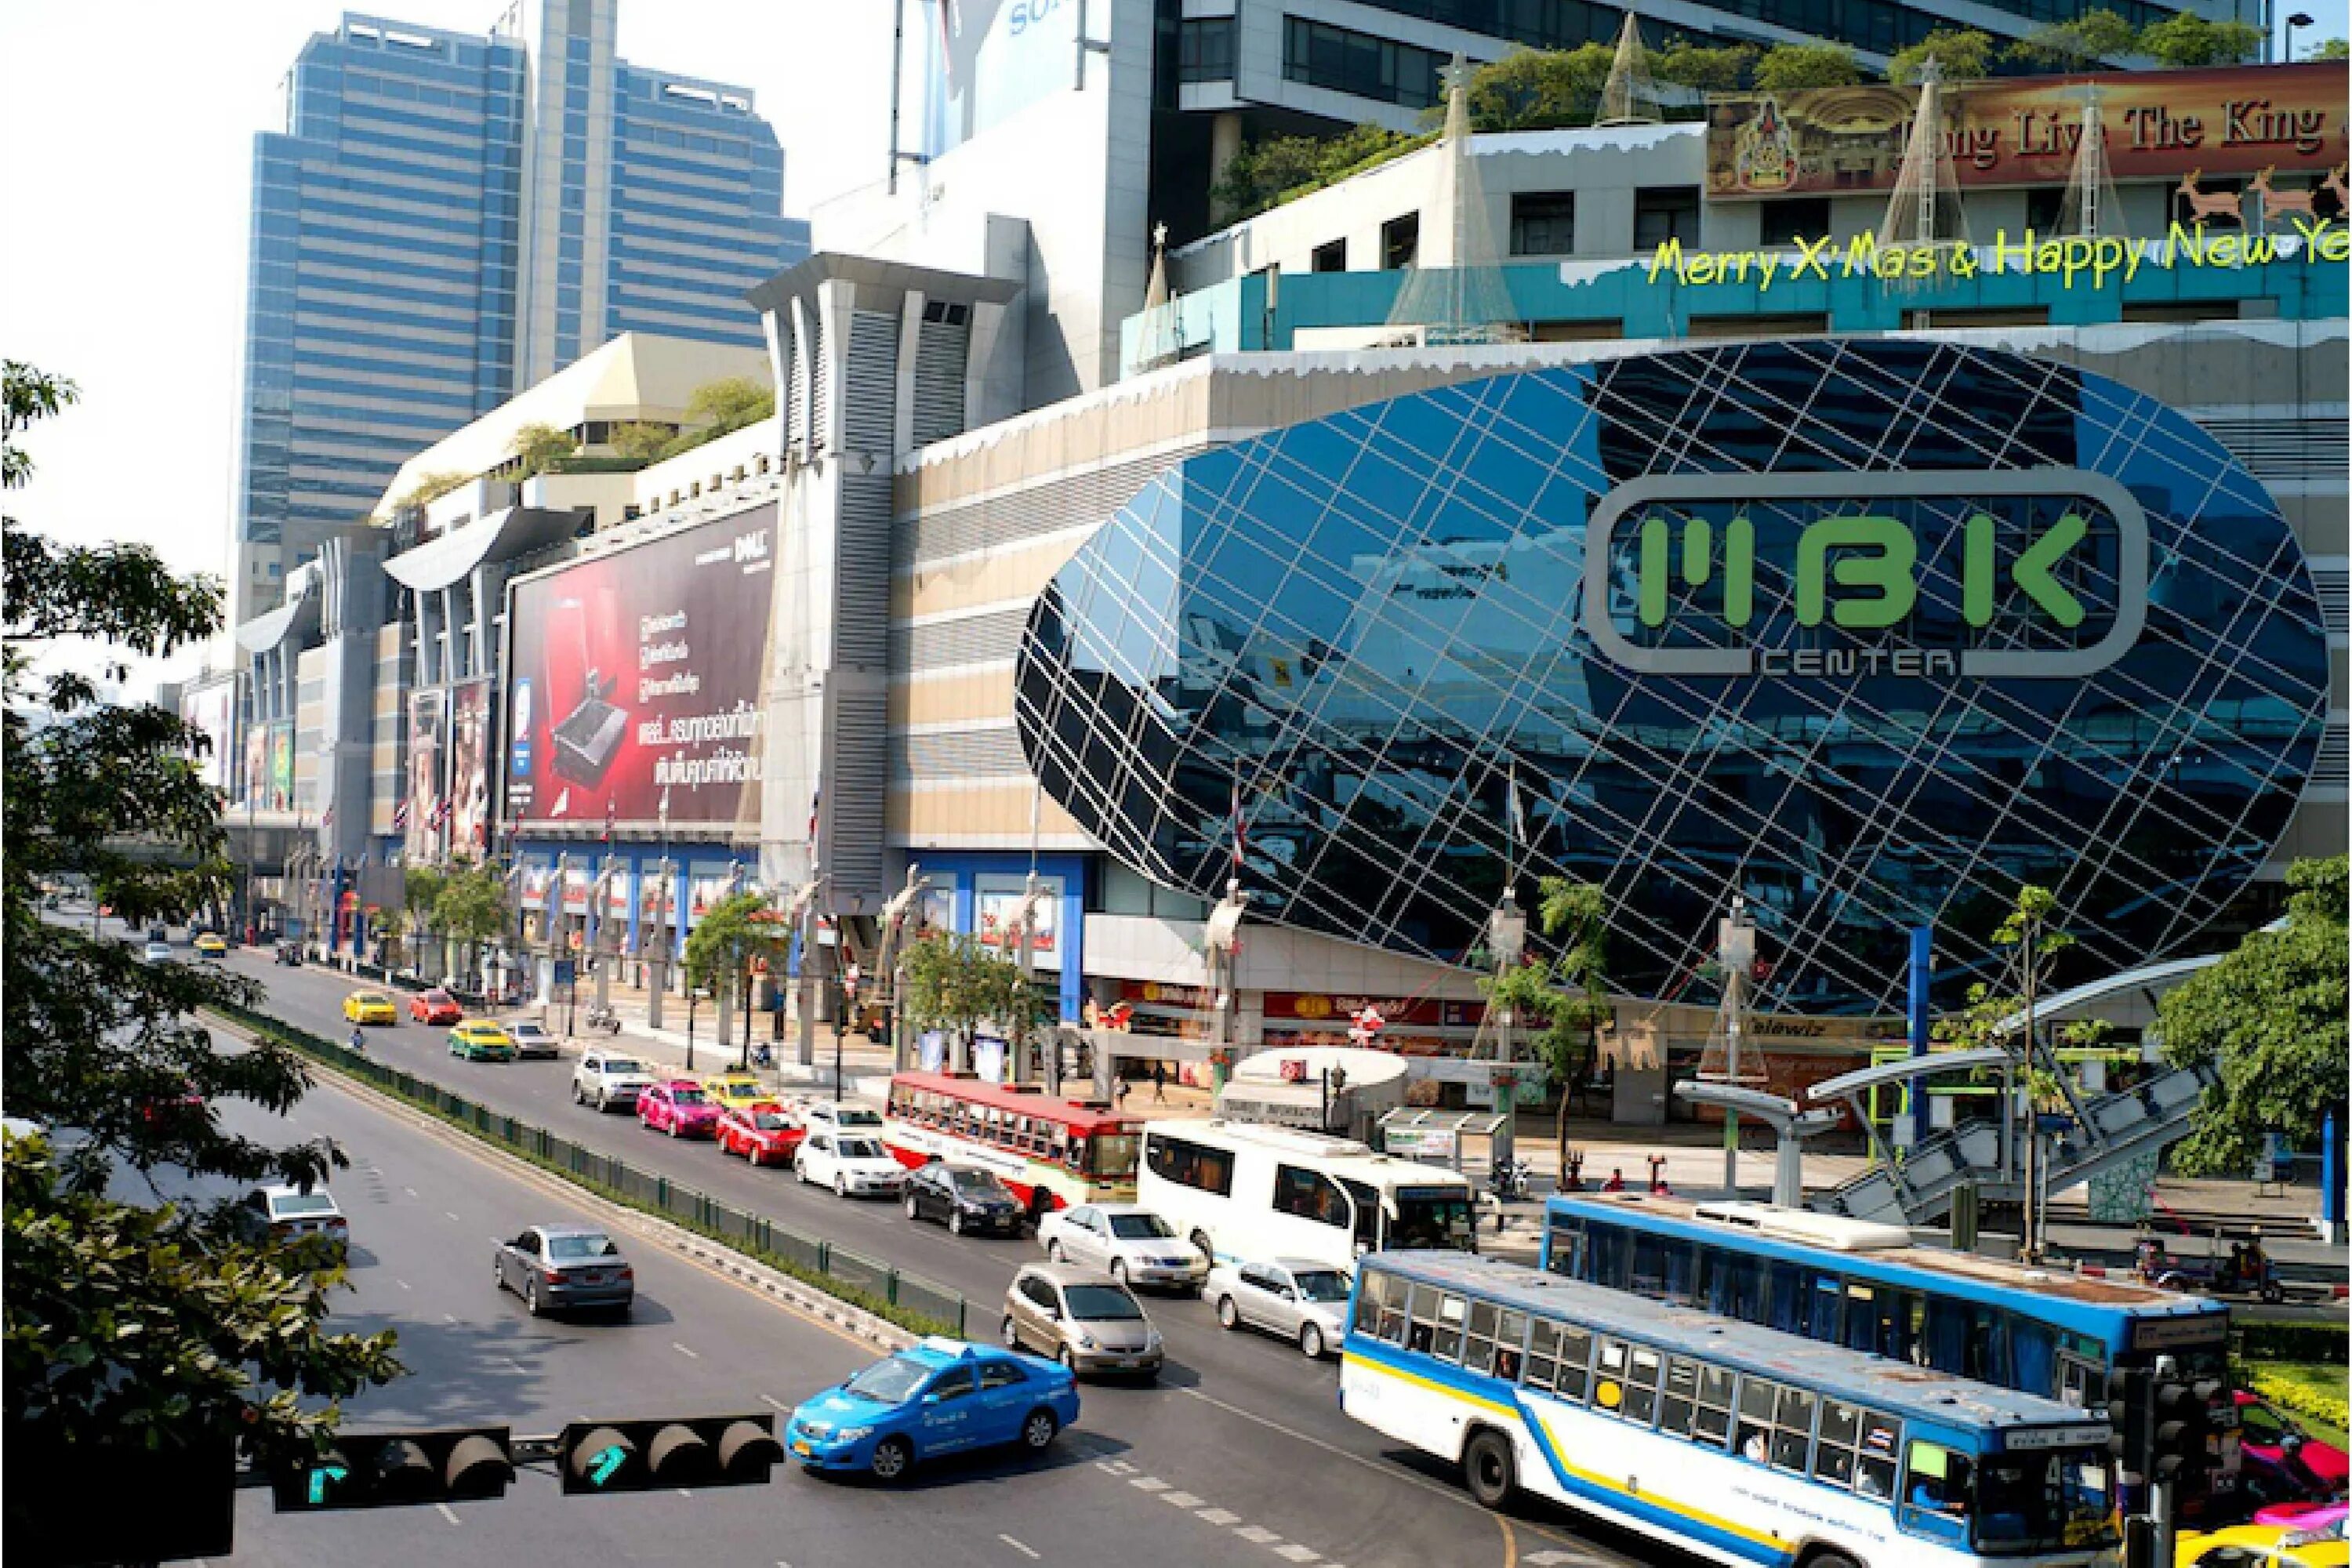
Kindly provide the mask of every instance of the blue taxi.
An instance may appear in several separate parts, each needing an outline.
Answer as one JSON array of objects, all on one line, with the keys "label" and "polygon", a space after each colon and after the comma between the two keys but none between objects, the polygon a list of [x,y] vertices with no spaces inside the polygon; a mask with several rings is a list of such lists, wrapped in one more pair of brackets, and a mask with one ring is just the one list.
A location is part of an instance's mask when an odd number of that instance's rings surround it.
[{"label": "blue taxi", "polygon": [[915,1464],[937,1456],[982,1447],[1015,1445],[1029,1454],[1042,1454],[1079,1414],[1079,1400],[1073,1373],[1056,1364],[1016,1352],[934,1336],[886,1358],[794,1408],[785,1429],[785,1447],[790,1458],[810,1471],[865,1472],[884,1482],[902,1479]]}]

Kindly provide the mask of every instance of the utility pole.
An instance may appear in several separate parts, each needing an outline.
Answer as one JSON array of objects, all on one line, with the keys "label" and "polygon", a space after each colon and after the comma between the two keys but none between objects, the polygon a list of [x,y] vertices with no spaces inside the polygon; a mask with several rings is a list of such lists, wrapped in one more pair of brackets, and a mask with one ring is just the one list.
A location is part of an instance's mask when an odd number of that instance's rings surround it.
[{"label": "utility pole", "polygon": [[[568,892],[569,852],[565,851],[558,854],[551,883],[543,899],[542,907],[549,964],[548,1000],[551,1006],[556,967],[561,961],[563,907]],[[572,1031],[568,1017],[564,1031],[568,1039]]]},{"label": "utility pole", "polygon": [[[1500,1118],[1490,1155],[1496,1165],[1515,1157],[1515,1124],[1517,1106],[1517,1074],[1514,1065],[1514,1012],[1507,1003],[1493,1009],[1492,1019],[1496,1026],[1496,1063],[1490,1080],[1495,1087],[1496,1109]],[[1519,966],[1525,949],[1528,920],[1516,902],[1514,879],[1507,882],[1503,894],[1488,922],[1488,945],[1495,976],[1499,981]]]},{"label": "utility pole", "polygon": [[666,786],[658,803],[659,843],[658,880],[655,913],[655,940],[651,945],[652,977],[648,991],[648,1027],[656,1031],[662,1027],[664,1004],[673,948],[670,921],[672,865],[669,855],[669,826],[670,790]]},{"label": "utility pole", "polygon": [[[1731,914],[1718,924],[1718,963],[1723,972],[1723,1016],[1726,1037],[1726,1082],[1733,1087],[1740,1085],[1740,1054],[1744,1026],[1746,982],[1755,958],[1755,931],[1747,917],[1744,896],[1734,895]],[[1731,1196],[1738,1194],[1738,1160],[1740,1145],[1738,1112],[1727,1107],[1725,1113],[1725,1192]]]},{"label": "utility pole", "polygon": [[609,935],[612,886],[618,870],[616,858],[608,849],[597,885],[595,909],[597,977],[595,1002],[600,1011],[609,1011],[611,973],[617,957],[617,947]]},{"label": "utility pole", "polygon": [[1024,891],[1016,917],[1016,958],[1021,987],[1020,1000],[1015,1008],[1013,1061],[1007,1081],[1018,1084],[1031,1081],[1030,1057],[1034,1006],[1033,990],[1035,975],[1034,949],[1037,905],[1044,896],[1037,873],[1033,869],[1027,876]]}]

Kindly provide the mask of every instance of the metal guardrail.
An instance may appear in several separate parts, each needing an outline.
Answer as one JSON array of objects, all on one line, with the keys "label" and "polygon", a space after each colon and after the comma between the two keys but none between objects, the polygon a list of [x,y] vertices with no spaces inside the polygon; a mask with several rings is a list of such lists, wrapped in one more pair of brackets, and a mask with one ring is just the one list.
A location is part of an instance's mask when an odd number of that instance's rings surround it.
[{"label": "metal guardrail", "polygon": [[466,1125],[484,1139],[530,1156],[584,1186],[601,1190],[715,1237],[740,1250],[836,1284],[950,1327],[960,1336],[967,1334],[970,1302],[958,1291],[719,1198],[477,1102],[443,1086],[264,1014],[233,1005],[215,1004],[221,1013],[245,1026],[275,1034],[339,1071],[369,1082],[388,1093]]}]

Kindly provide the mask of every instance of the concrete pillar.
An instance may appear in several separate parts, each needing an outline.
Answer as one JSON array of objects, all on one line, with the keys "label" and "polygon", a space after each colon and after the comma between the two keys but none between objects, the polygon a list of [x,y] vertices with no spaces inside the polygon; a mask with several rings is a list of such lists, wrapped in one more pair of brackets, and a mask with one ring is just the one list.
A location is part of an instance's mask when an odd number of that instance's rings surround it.
[{"label": "concrete pillar", "polygon": [[[1224,178],[1230,164],[1243,149],[1243,124],[1239,110],[1227,110],[1217,113],[1212,121],[1209,181],[1212,189]],[[1213,197],[1210,220],[1213,226],[1222,226],[1232,220],[1224,203]]]}]

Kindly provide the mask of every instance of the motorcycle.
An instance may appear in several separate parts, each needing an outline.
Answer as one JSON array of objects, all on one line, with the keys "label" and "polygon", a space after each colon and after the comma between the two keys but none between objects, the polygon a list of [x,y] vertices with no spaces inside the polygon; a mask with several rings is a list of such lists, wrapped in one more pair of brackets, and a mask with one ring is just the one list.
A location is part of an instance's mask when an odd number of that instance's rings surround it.
[{"label": "motorcycle", "polygon": [[1498,1201],[1508,1202],[1526,1201],[1528,1197],[1533,1171],[1528,1162],[1517,1159],[1505,1159],[1496,1163],[1490,1173],[1489,1190]]},{"label": "motorcycle", "polygon": [[617,1035],[622,1024],[617,1014],[610,1006],[592,1005],[586,1014],[584,1022],[586,1027],[593,1029],[602,1029],[610,1034]]}]

